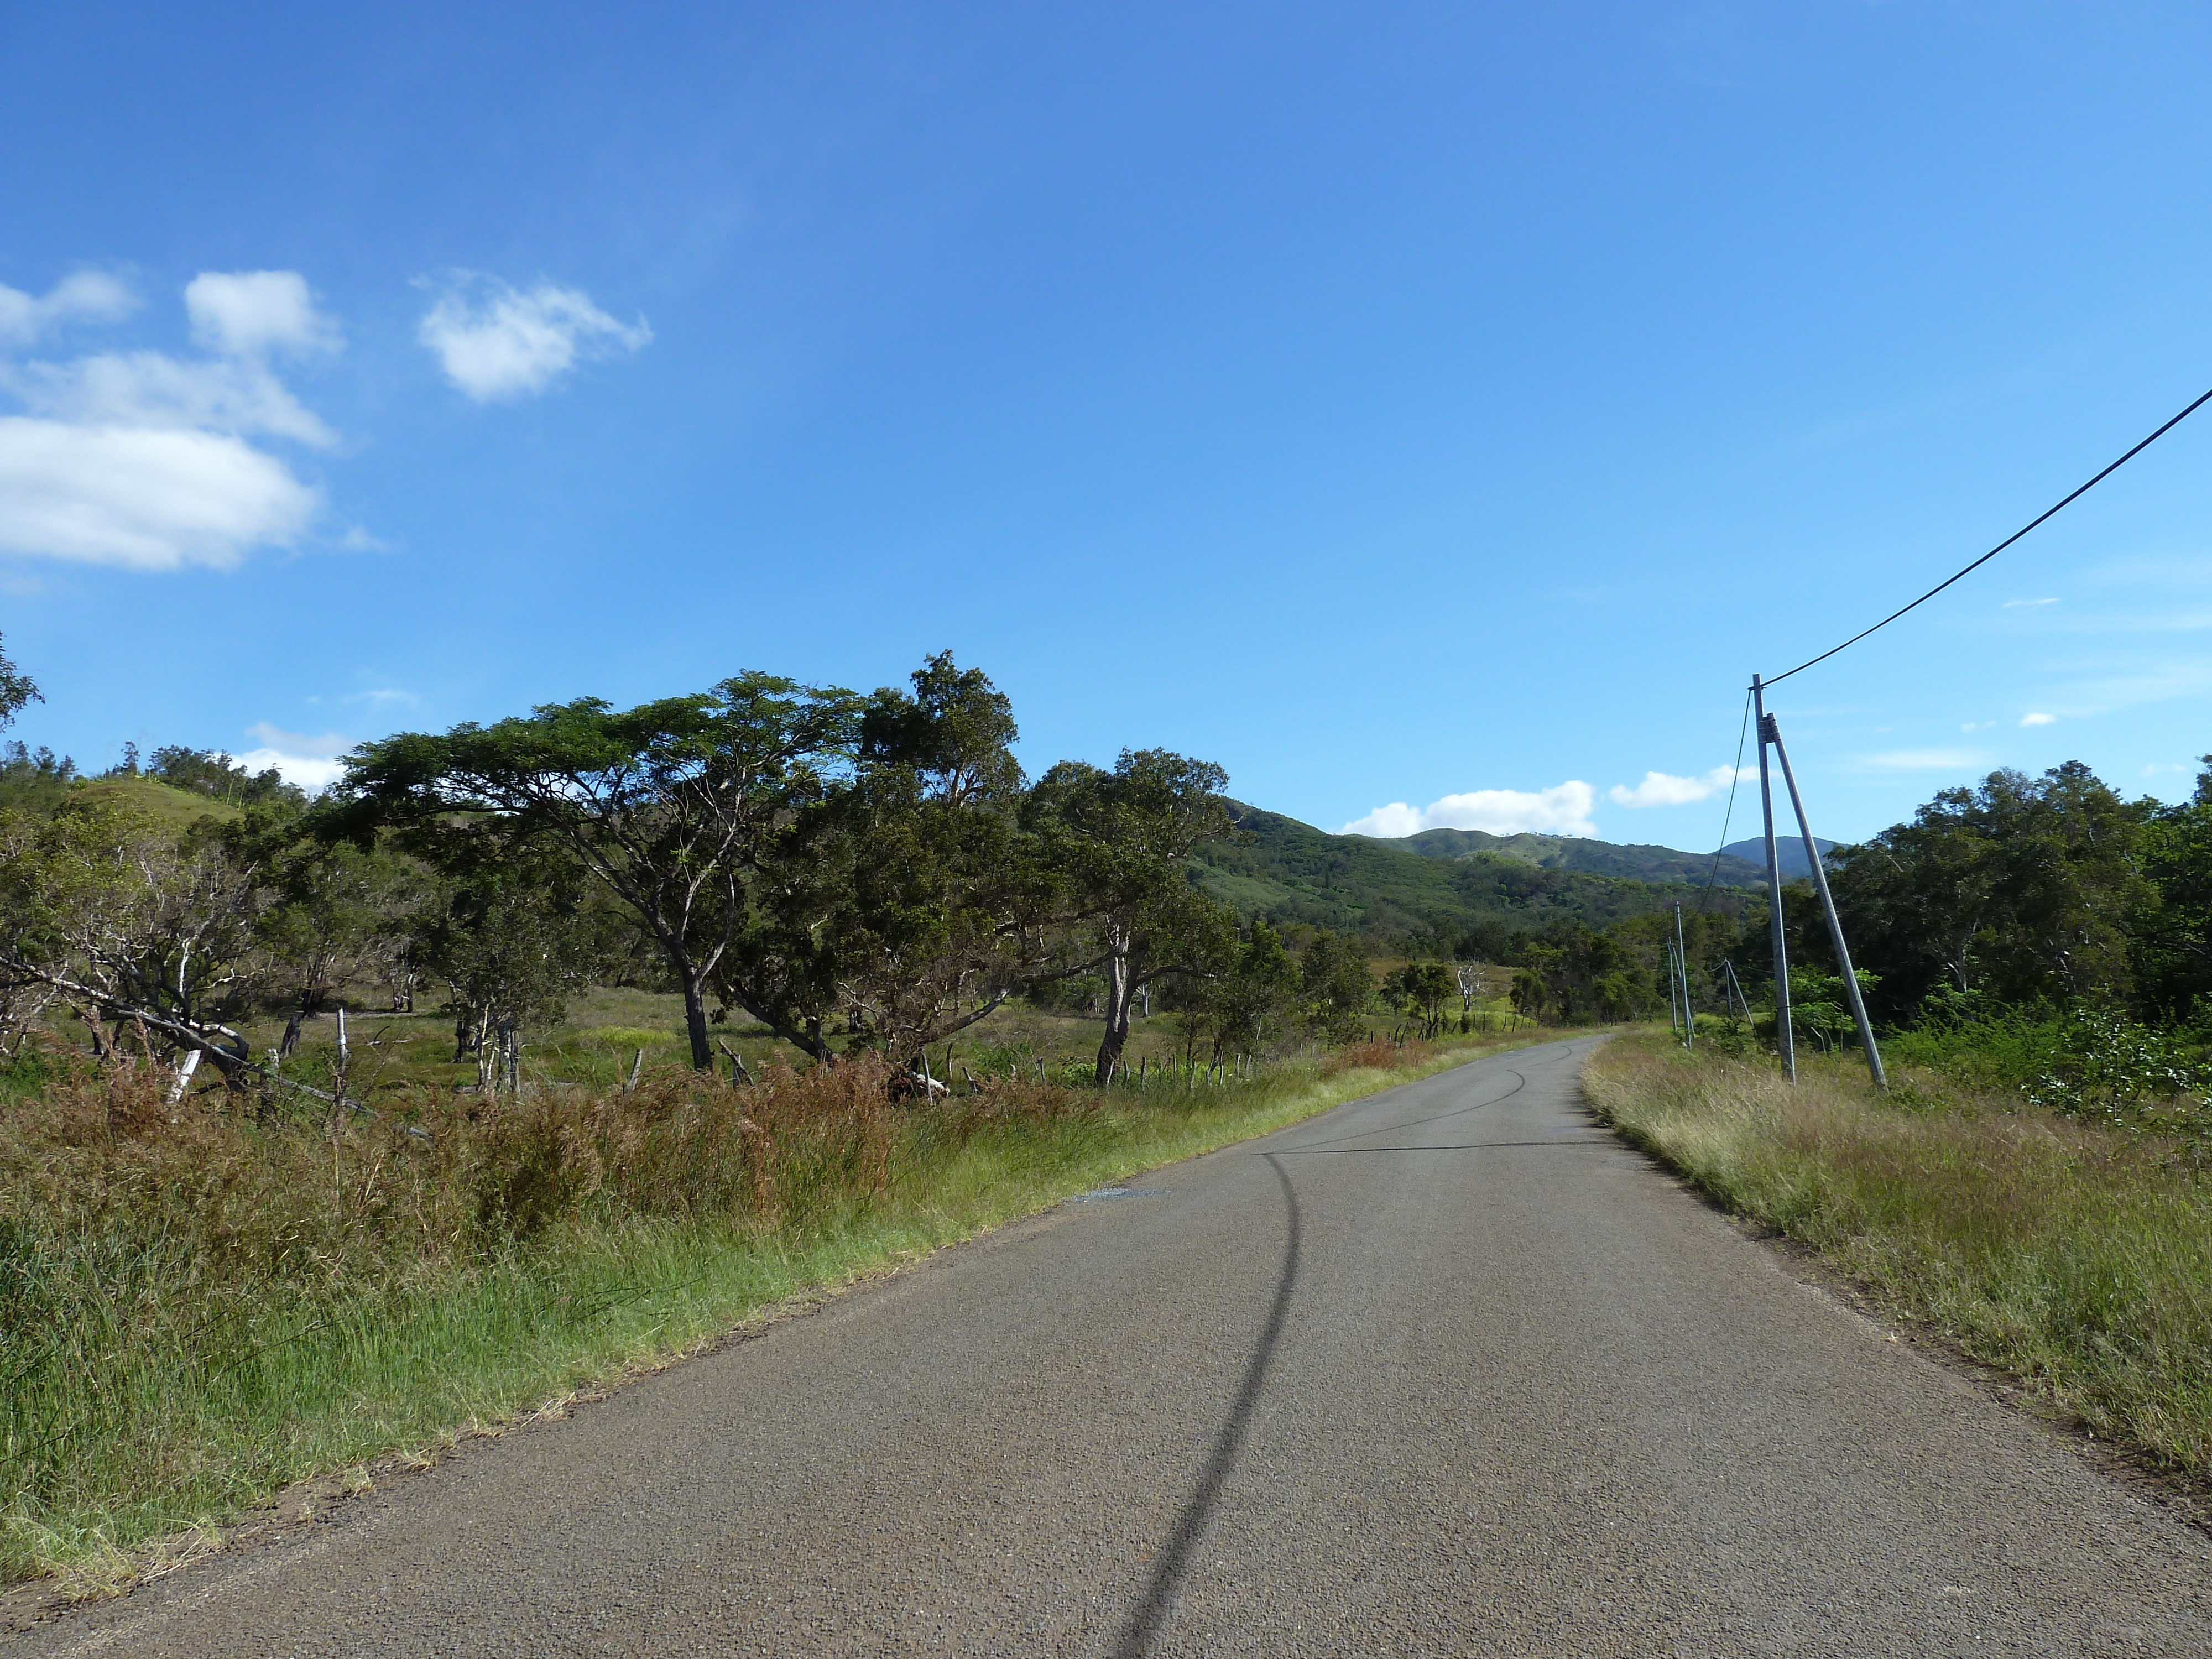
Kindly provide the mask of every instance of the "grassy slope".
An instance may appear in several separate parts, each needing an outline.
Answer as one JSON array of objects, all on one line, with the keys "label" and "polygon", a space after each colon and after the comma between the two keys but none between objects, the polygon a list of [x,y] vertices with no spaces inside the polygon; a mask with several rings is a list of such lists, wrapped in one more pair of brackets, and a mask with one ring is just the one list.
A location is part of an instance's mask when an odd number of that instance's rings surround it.
[{"label": "grassy slope", "polygon": [[244,816],[239,808],[193,792],[177,789],[151,776],[141,775],[78,780],[66,786],[34,784],[0,790],[0,807],[13,806],[43,816],[73,795],[84,795],[116,801],[149,815],[166,824],[182,829],[204,817],[228,822]]},{"label": "grassy slope", "polygon": [[1855,1065],[1814,1060],[1794,1090],[1768,1065],[1683,1054],[1662,1037],[1631,1037],[1606,1045],[1585,1067],[1585,1090],[1602,1116],[1734,1209],[1808,1245],[1899,1313],[1932,1326],[1976,1358],[2011,1372],[2104,1438],[2126,1443],[2200,1480],[2212,1469],[2212,1194],[2153,1146],[1923,1077],[1905,1077],[1890,1098],[1875,1095]]},{"label": "grassy slope", "polygon": [[[888,1184],[875,1200],[841,1200],[779,1226],[722,1215],[573,1220],[516,1247],[392,1273],[338,1273],[312,1296],[236,1290],[248,1306],[204,1310],[224,1289],[179,1291],[171,1273],[147,1272],[143,1309],[111,1292],[61,1323],[60,1340],[81,1346],[93,1391],[58,1374],[44,1394],[4,1399],[9,1507],[0,1517],[0,1578],[57,1571],[91,1589],[127,1583],[131,1568],[123,1552],[188,1528],[212,1528],[293,1480],[406,1449],[429,1450],[464,1431],[665,1360],[730,1330],[787,1297],[845,1284],[1100,1184],[1279,1128],[1352,1099],[1540,1036],[1458,1045],[1408,1067],[1325,1073],[1311,1063],[1278,1066],[1252,1083],[1196,1095],[1108,1096],[1103,1108],[1048,1121],[1014,1121],[945,1141],[905,1133],[890,1146]],[[348,1137],[348,1202],[402,1177],[390,1157]],[[235,1334],[211,1354],[204,1334],[217,1319]],[[173,1322],[173,1340],[148,1340],[160,1317]]]}]

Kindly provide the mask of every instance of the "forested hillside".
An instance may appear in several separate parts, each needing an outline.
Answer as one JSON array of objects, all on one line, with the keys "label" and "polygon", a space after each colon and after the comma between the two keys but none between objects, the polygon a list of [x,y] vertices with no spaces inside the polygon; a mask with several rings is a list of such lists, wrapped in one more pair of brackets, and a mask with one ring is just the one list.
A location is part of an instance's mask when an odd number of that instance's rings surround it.
[{"label": "forested hillside", "polygon": [[[1477,844],[1500,839],[1442,830],[1402,842],[1328,833],[1291,818],[1239,803],[1231,803],[1237,836],[1199,848],[1195,857],[1203,889],[1246,917],[1262,916],[1355,934],[1379,952],[1452,956],[1496,962],[1515,960],[1522,937],[1565,924],[1599,929],[1704,895],[1704,872],[1692,856],[1657,848],[1619,848],[1592,842],[1590,855],[1652,854],[1680,862],[1685,874],[1672,880],[1649,880],[1536,862]],[[1720,905],[1731,916],[1743,902],[1741,890],[1731,890]],[[1531,843],[1567,839],[1529,836],[1506,839]]]},{"label": "forested hillside", "polygon": [[[1688,882],[1702,887],[1711,878],[1724,885],[1753,885],[1763,880],[1764,851],[1747,852],[1742,842],[1729,848],[1717,864],[1711,854],[1694,854],[1653,845],[1620,845],[1588,838],[1525,833],[1501,836],[1475,830],[1435,829],[1403,839],[1375,838],[1380,845],[1406,849],[1427,858],[1457,859],[1476,854],[1497,856],[1544,867],[1658,883]],[[1785,874],[1790,871],[1789,849],[1782,852]]]}]

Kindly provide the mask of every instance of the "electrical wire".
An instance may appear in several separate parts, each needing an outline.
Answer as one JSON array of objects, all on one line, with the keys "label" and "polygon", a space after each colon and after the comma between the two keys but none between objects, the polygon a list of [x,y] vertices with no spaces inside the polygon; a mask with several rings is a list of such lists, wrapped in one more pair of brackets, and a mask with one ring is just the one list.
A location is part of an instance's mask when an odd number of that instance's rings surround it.
[{"label": "electrical wire", "polygon": [[1732,820],[1733,804],[1742,770],[1741,760],[1747,732],[1752,704],[1751,693],[1746,692],[1744,712],[1735,763],[1731,769],[1731,784],[1721,834],[1705,891],[1700,899],[1698,908],[1701,915],[1708,911],[1717,880],[1718,866],[1727,842],[1727,830]]},{"label": "electrical wire", "polygon": [[2207,391],[2125,453],[2041,514],[1984,554],[1895,612],[1827,651],[1762,683],[1769,688],[1848,648],[1926,602],[2029,533],[2136,456],[2212,398],[2212,390]]}]

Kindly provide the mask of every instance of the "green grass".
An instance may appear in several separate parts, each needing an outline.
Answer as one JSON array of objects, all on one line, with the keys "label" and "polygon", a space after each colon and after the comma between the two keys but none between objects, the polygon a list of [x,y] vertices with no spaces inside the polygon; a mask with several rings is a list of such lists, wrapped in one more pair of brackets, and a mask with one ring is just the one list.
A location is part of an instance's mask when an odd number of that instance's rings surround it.
[{"label": "green grass", "polygon": [[2163,1143],[2071,1120],[1901,1066],[1891,1097],[1875,1094],[1854,1061],[1810,1060],[1794,1089],[1771,1064],[1683,1054],[1664,1039],[1638,1036],[1607,1043],[1585,1067],[1585,1090],[1602,1116],[1738,1212],[1806,1243],[1900,1315],[1935,1328],[1974,1358],[2010,1372],[2102,1438],[2130,1445],[2168,1468],[2201,1480],[2212,1471],[2212,1191]]},{"label": "green grass", "polygon": [[40,1099],[0,1101],[0,1327],[9,1337],[0,1386],[7,1504],[0,1518],[0,1576],[73,1575],[94,1588],[128,1582],[127,1553],[188,1528],[216,1528],[292,1481],[398,1453],[428,1453],[464,1431],[663,1361],[731,1330],[787,1297],[849,1282],[1097,1185],[1283,1127],[1354,1098],[1543,1034],[1419,1053],[1407,1066],[1285,1063],[1234,1087],[1085,1091],[1008,1083],[936,1108],[891,1105],[861,1064],[829,1073],[777,1072],[738,1091],[678,1078],[631,1097],[553,1091],[489,1111],[431,1096],[332,1133],[315,1123],[267,1125],[165,1105],[148,1079],[110,1073],[53,1080]]}]

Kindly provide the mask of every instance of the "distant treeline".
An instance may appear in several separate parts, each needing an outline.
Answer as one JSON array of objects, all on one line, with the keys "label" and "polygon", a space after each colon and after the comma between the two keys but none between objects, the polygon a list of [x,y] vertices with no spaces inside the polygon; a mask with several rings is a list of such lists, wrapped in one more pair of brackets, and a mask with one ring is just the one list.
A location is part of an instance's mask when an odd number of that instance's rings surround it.
[{"label": "distant treeline", "polygon": [[[2206,756],[2192,799],[2177,805],[2123,797],[2077,762],[2035,775],[2002,769],[1974,787],[1944,790],[1906,822],[1829,855],[1830,883],[1876,1024],[1893,1031],[1949,1030],[2027,1020],[2061,1021],[2087,1012],[2150,1027],[2197,1028],[2212,1009],[2212,756]],[[1559,1019],[1618,1018],[1665,1007],[1664,943],[1675,927],[1671,908],[1597,930],[1565,921],[1520,941],[1510,956],[1524,968],[1515,994],[1526,1011]],[[1755,896],[1685,902],[1682,925],[1696,1006],[1717,1015],[1731,1006],[1729,969],[1754,1004],[1771,1003],[1767,905]],[[1784,928],[1798,1022],[1808,1041],[1828,1046],[1851,1041],[1827,929],[1809,882],[1784,888]]]}]

